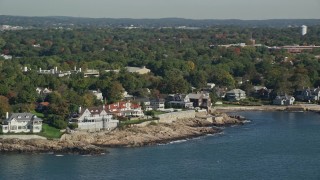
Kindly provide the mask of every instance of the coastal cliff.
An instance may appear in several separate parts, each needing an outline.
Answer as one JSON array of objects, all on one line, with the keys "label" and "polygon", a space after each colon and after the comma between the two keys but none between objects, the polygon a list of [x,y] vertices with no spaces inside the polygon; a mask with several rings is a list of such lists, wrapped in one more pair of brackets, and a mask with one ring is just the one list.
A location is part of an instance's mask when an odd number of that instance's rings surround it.
[{"label": "coastal cliff", "polygon": [[192,138],[221,132],[221,129],[213,126],[221,126],[235,124],[243,124],[244,121],[233,118],[231,118],[225,114],[220,114],[217,116],[221,117],[220,121],[210,120],[203,118],[179,119],[169,124],[150,124],[144,127],[134,126],[129,127],[122,129],[118,129],[114,131],[108,132],[91,133],[83,132],[76,132],[71,134],[67,134],[63,135],[62,139],[66,141],[79,141],[105,147],[137,147],[141,146],[159,144],[166,143],[177,140]]},{"label": "coastal cliff", "polygon": [[167,143],[173,141],[197,137],[209,134],[220,133],[221,129],[215,126],[221,126],[233,124],[243,124],[242,120],[231,118],[225,114],[219,114],[216,116],[221,118],[211,118],[211,121],[205,118],[179,119],[169,124],[159,123],[153,123],[143,127],[139,126],[133,126],[117,129],[113,131],[104,131],[92,133],[79,131],[76,131],[70,134],[65,134],[58,140],[51,140],[33,139],[29,140],[9,139],[0,139],[0,152],[29,153],[46,153],[50,152],[57,153],[93,154],[100,154],[107,151],[102,147],[138,147],[142,146]]},{"label": "coastal cliff", "polygon": [[60,153],[83,154],[101,154],[106,152],[104,149],[87,143],[73,141],[73,142],[68,141],[68,142],[64,141],[52,140],[32,139],[28,140],[12,139],[0,139],[0,152],[5,153]]}]

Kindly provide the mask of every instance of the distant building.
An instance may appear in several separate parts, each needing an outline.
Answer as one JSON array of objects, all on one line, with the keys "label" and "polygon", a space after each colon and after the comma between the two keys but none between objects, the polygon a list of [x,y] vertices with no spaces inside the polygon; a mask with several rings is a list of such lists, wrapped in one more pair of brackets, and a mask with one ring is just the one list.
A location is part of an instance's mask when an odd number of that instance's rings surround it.
[{"label": "distant building", "polygon": [[12,56],[10,55],[1,54],[0,57],[2,57],[6,60],[11,60],[12,58]]},{"label": "distant building", "polygon": [[9,117],[9,113],[7,111],[6,115],[6,119],[3,122],[1,126],[2,133],[29,133],[29,132],[33,133],[37,133],[41,132],[42,128],[42,119],[38,118],[37,116],[30,113],[12,113]]},{"label": "distant building", "polygon": [[307,34],[307,26],[303,25],[301,27],[301,35],[303,36]]},{"label": "distant building", "polygon": [[99,90],[89,90],[89,92],[93,94],[96,98],[98,100],[103,101],[103,95],[101,91]]},{"label": "distant building", "polygon": [[146,74],[151,72],[151,70],[146,68],[145,66],[141,67],[142,68],[138,67],[128,67],[130,66],[126,67],[127,71],[131,73]]},{"label": "distant building", "polygon": [[58,77],[62,77],[70,75],[72,73],[69,71],[58,71],[58,69],[56,66],[55,68],[48,70],[42,70],[40,67],[38,71],[37,70],[38,74],[50,75],[54,75]]},{"label": "distant building", "polygon": [[100,72],[98,70],[92,69],[87,69],[87,70],[82,73],[84,73],[84,77],[99,77],[100,76]]},{"label": "distant building", "polygon": [[47,88],[43,88],[37,87],[36,90],[36,92],[40,95],[46,96],[47,95],[53,92],[51,91],[53,90],[51,90]]}]

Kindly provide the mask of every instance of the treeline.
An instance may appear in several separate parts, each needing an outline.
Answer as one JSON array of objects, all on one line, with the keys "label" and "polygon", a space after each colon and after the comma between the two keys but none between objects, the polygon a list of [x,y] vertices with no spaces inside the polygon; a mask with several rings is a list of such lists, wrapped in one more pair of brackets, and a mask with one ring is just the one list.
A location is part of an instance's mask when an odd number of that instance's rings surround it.
[{"label": "treeline", "polygon": [[121,18],[117,19],[113,18],[94,18],[72,17],[55,16],[47,17],[35,17],[13,16],[0,15],[0,24],[29,27],[41,27],[39,28],[48,27],[109,27],[113,28],[122,27],[128,27],[132,25],[136,27],[150,28],[169,27],[173,27],[184,26],[205,28],[209,27],[218,26],[231,26],[254,27],[278,27],[299,26],[303,25],[312,26],[320,24],[320,19],[282,19],[260,20],[242,20],[236,19],[222,20],[214,19],[198,20],[178,18],[147,19],[139,19]]}]

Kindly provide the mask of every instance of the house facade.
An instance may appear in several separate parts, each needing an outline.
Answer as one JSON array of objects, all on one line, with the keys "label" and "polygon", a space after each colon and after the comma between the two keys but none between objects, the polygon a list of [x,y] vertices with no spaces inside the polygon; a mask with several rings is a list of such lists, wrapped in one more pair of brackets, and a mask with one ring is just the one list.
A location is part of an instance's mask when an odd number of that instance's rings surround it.
[{"label": "house facade", "polygon": [[169,106],[183,108],[193,108],[194,106],[193,107],[193,102],[191,102],[189,96],[185,94],[172,94],[170,95],[169,95],[167,99],[168,99],[168,102],[167,102]]},{"label": "house facade", "polygon": [[9,117],[9,113],[7,111],[6,117],[1,126],[2,133],[37,133],[41,132],[42,128],[42,119],[38,118],[36,115],[29,113],[12,113]]},{"label": "house facade", "polygon": [[244,91],[240,89],[234,89],[232,90],[227,92],[225,96],[226,97],[228,101],[239,101],[246,98],[246,94],[245,91]]},{"label": "house facade", "polygon": [[273,104],[276,105],[293,105],[293,104],[295,100],[296,99],[292,96],[288,96],[284,95],[286,96],[278,96],[273,100]]},{"label": "house facade", "polygon": [[296,92],[297,95],[296,96],[297,99],[303,101],[319,101],[320,99],[320,88],[307,88],[309,89],[304,89]]},{"label": "house facade", "polygon": [[138,104],[133,103],[129,101],[125,102],[119,102],[107,105],[105,107],[106,112],[107,112],[116,116],[129,117],[143,117],[144,115],[143,111],[140,105]]},{"label": "house facade", "polygon": [[104,106],[101,107],[94,107],[83,109],[79,106],[79,111],[77,115],[71,118],[70,122],[79,124],[78,125],[78,129],[81,130],[97,131],[104,130],[110,130],[114,129],[118,126],[119,122],[119,120],[113,119],[113,115],[110,114],[105,111]]},{"label": "house facade", "polygon": [[165,109],[165,100],[160,98],[154,98],[156,99],[151,99],[150,101],[150,105],[153,111],[154,110],[160,110],[160,111]]},{"label": "house facade", "polygon": [[199,92],[195,93],[192,93],[188,94],[188,96],[190,100],[190,102],[194,103],[193,104],[193,107],[197,107],[204,108],[206,109],[211,107],[212,103],[211,105],[211,99],[209,93],[205,92]]}]

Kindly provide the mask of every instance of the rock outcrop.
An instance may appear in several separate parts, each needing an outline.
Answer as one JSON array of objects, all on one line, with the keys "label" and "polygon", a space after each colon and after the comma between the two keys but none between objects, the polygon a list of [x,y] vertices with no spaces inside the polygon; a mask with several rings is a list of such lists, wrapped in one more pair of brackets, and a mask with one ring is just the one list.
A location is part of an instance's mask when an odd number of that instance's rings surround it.
[{"label": "rock outcrop", "polygon": [[133,147],[166,143],[177,140],[192,138],[202,136],[208,134],[212,134],[216,133],[221,132],[221,129],[213,126],[221,126],[235,124],[242,124],[241,120],[231,118],[225,114],[221,114],[221,120],[218,124],[216,121],[211,122],[205,119],[200,118],[186,119],[180,119],[173,122],[169,124],[151,124],[147,126],[143,127],[133,126],[115,130],[116,131],[108,132],[91,133],[83,132],[76,132],[72,134],[66,134],[61,138],[69,141],[79,141],[93,144],[98,146],[111,147]]},{"label": "rock outcrop", "polygon": [[50,153],[48,152],[57,153],[62,153],[67,154],[65,153],[80,154],[101,154],[106,152],[106,150],[102,148],[89,144],[78,141],[79,142],[73,141],[74,142],[69,141],[47,140],[33,139],[29,140],[9,139],[0,139],[0,152],[5,153]]}]

